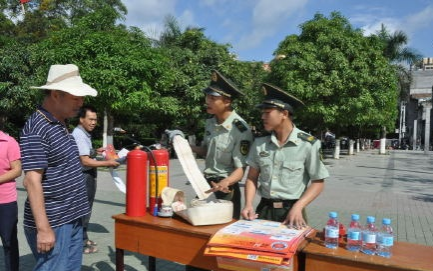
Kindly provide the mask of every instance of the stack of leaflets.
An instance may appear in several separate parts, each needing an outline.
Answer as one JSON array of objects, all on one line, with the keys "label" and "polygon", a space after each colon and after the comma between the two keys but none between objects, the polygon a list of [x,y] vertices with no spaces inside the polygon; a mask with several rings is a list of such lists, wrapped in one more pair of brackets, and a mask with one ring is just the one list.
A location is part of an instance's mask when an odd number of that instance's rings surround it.
[{"label": "stack of leaflets", "polygon": [[216,233],[212,237],[208,243],[205,251],[205,255],[244,260],[276,265],[289,265],[292,258],[296,251],[298,246],[305,236],[312,230],[310,226],[300,229],[290,228],[282,223],[273,221],[256,219],[257,220],[239,220],[221,229]]}]

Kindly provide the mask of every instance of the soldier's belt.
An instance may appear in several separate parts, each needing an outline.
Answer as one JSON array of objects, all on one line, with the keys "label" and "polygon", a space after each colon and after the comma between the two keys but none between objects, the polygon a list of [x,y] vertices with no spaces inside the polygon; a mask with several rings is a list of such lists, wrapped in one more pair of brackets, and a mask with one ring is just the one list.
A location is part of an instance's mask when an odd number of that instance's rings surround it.
[{"label": "soldier's belt", "polygon": [[217,183],[224,179],[225,177],[209,176],[205,176],[205,178],[208,182],[212,182],[210,181]]},{"label": "soldier's belt", "polygon": [[261,198],[261,202],[260,203],[268,206],[269,207],[277,209],[278,208],[290,207],[294,205],[297,201],[297,199],[289,200],[277,199],[273,199]]}]

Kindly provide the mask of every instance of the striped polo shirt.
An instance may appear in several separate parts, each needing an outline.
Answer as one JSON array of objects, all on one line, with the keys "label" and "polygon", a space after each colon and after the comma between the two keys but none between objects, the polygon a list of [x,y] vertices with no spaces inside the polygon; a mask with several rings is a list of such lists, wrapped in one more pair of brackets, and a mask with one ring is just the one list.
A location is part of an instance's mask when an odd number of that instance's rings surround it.
[{"label": "striped polo shirt", "polygon": [[[83,174],[77,146],[74,139],[63,124],[54,118],[54,116],[41,107],[37,111],[30,116],[21,132],[20,140],[20,144],[22,160],[22,167],[25,172],[33,170],[44,170],[42,178],[42,185],[44,196],[46,212],[51,227],[56,227],[68,223],[89,213],[89,207]],[[35,228],[35,221],[27,198],[25,203],[24,216],[24,226]]]}]

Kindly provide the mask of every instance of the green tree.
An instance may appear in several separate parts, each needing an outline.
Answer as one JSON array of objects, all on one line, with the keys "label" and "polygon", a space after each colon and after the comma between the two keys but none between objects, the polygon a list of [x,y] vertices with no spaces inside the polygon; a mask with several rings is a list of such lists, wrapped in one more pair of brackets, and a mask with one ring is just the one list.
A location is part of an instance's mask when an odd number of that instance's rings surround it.
[{"label": "green tree", "polygon": [[381,29],[375,34],[383,43],[383,54],[390,62],[400,64],[398,63],[405,62],[411,65],[417,63],[422,57],[417,51],[413,49],[405,46],[408,42],[408,36],[402,31],[395,31],[394,33],[390,33],[382,23]]},{"label": "green tree", "polygon": [[332,12],[329,19],[321,14],[316,14],[313,19],[301,24],[301,35],[291,35],[281,42],[275,54],[283,56],[271,62],[271,73],[268,81],[284,88],[305,102],[306,107],[300,110],[296,114],[300,124],[306,129],[317,134],[326,128],[330,128],[339,134],[346,133],[350,136],[359,137],[361,132],[369,127],[394,127],[397,111],[395,107],[398,95],[397,88],[397,81],[394,68],[383,55],[381,40],[375,37],[364,37],[362,31],[351,26],[346,18],[337,12]]},{"label": "green tree", "polygon": [[178,101],[178,112],[184,112],[184,115],[173,118],[170,125],[182,129],[188,133],[195,134],[202,132],[204,121],[206,114],[203,108],[204,98],[205,97],[202,91],[210,82],[210,78],[211,70],[216,69],[222,73],[239,87],[241,91],[245,93],[245,97],[235,100],[235,108],[247,121],[252,120],[254,112],[251,111],[251,103],[256,95],[259,83],[266,75],[261,63],[253,63],[237,61],[235,56],[229,52],[231,47],[229,44],[219,44],[206,37],[204,33],[205,29],[199,28],[188,27],[183,31],[173,16],[167,16],[165,24],[165,28],[159,39],[159,48],[169,55],[171,61],[174,81],[175,83],[172,87],[170,95]]},{"label": "green tree", "polygon": [[[407,68],[402,63],[413,65],[420,62],[422,57],[417,51],[405,46],[408,42],[408,37],[403,31],[395,31],[394,33],[390,33],[382,23],[381,29],[376,34],[382,43],[383,49],[383,54],[394,67],[398,81],[399,98],[395,108],[398,108],[401,101],[408,101],[409,97],[410,84],[412,80],[411,75]],[[387,131],[385,127],[382,130],[382,137],[385,138]],[[394,122],[398,123],[398,117]]]},{"label": "green tree", "polygon": [[40,64],[35,73],[39,74],[39,82],[43,83],[49,66],[55,63],[76,63],[80,68],[81,74],[85,81],[98,90],[98,98],[89,98],[88,102],[95,104],[101,112],[106,112],[108,116],[108,134],[110,135],[117,116],[131,116],[131,111],[142,118],[143,127],[147,123],[155,123],[162,120],[168,115],[178,112],[173,105],[175,99],[165,94],[172,84],[168,64],[170,60],[157,49],[152,48],[151,43],[139,29],[135,28],[127,29],[123,27],[113,25],[117,15],[109,8],[103,8],[95,12],[85,16],[71,27],[52,33],[47,39],[34,46],[34,52],[44,52],[33,55],[32,62]]}]

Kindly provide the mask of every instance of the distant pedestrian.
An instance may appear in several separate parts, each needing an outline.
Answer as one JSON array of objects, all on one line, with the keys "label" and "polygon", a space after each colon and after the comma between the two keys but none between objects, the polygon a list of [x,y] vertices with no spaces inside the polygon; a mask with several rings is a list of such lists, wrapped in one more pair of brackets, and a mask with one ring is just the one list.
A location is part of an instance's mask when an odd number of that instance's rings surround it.
[{"label": "distant pedestrian", "polygon": [[15,179],[21,175],[21,158],[19,146],[16,140],[2,131],[0,131],[0,235],[2,242],[4,254],[5,271],[19,271],[19,245],[17,235],[18,212],[16,183]]},{"label": "distant pedestrian", "polygon": [[28,119],[21,133],[21,138],[20,142],[22,158],[22,164],[25,175],[23,183],[28,195],[25,205],[24,214],[24,231],[29,245],[36,260],[36,264],[33,270],[59,270],[76,271],[81,270],[83,233],[82,228],[82,217],[90,212],[83,173],[77,146],[73,137],[68,131],[66,124],[66,120],[77,115],[86,95],[97,96],[97,91],[83,82],[77,66],[72,64],[65,65],[52,65],[49,70],[47,82],[44,86],[33,88],[45,89],[45,95],[42,105]]},{"label": "distant pedestrian", "polygon": [[[104,148],[93,149],[93,145],[91,139],[91,132],[95,129],[97,122],[97,111],[93,106],[85,105],[80,110],[78,115],[79,119],[79,124],[73,131],[72,135],[74,136],[78,147],[80,158],[83,168],[83,172],[85,179],[87,192],[90,208],[92,210],[97,188],[97,167],[116,167],[120,164],[114,160],[103,160],[99,161],[95,159],[97,154],[103,152]],[[96,242],[89,239],[88,232],[88,227],[91,215],[91,211],[89,214],[83,217],[83,254],[90,254],[98,251]]]}]

